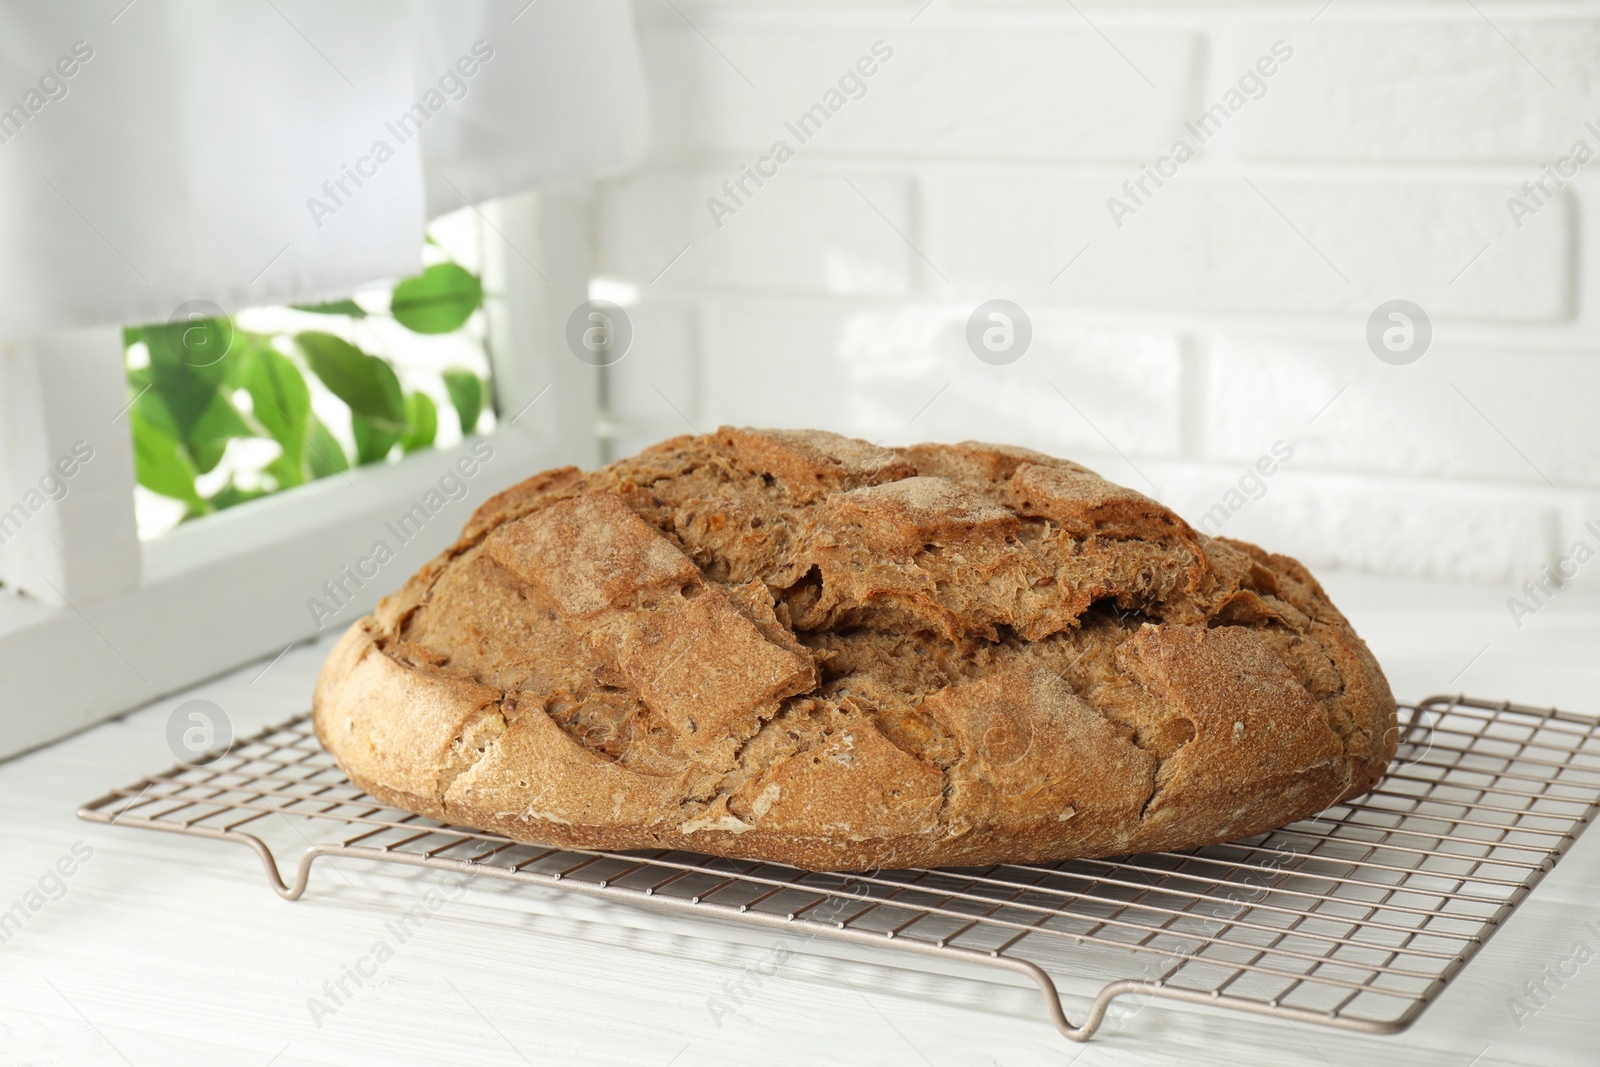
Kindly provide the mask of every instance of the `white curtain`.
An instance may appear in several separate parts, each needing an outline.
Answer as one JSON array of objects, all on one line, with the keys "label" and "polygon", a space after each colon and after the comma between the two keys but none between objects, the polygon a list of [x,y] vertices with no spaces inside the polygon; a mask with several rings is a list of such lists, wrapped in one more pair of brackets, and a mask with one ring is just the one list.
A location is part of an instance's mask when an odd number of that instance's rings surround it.
[{"label": "white curtain", "polygon": [[643,153],[648,133],[644,84],[628,0],[413,0],[239,0],[110,0],[0,6],[0,336],[21,336],[86,325],[166,321],[184,303],[207,300],[225,309],[341,297],[363,283],[416,271],[425,219],[490,197],[624,170]]}]

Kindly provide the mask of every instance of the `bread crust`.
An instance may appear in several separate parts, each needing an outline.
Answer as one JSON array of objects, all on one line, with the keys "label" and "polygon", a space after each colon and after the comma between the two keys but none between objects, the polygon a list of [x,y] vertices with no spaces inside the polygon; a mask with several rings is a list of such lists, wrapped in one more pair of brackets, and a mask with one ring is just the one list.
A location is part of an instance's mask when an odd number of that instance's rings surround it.
[{"label": "bread crust", "polygon": [[608,849],[673,848],[829,871],[1032,862],[1194,847],[1264,832],[1371,789],[1396,748],[1395,702],[1373,656],[1301,564],[1241,542],[1203,536],[1164,506],[1073,463],[1027,450],[972,442],[887,448],[822,432],[723,428],[713,435],[676,438],[592,473],[565,467],[529,478],[480,506],[456,543],[346,632],[323,666],[313,700],[316,734],[354,783],[385,804],[537,844]]}]

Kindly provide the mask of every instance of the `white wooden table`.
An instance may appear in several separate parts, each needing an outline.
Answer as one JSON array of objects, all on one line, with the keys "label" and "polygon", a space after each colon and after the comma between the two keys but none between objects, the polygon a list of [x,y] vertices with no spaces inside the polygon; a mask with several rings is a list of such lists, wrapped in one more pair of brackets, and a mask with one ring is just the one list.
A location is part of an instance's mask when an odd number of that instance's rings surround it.
[{"label": "white wooden table", "polygon": [[[775,936],[518,886],[475,884],[449,903],[331,1015],[314,1020],[306,1001],[366,954],[390,922],[448,876],[345,859],[320,860],[305,898],[288,904],[268,889],[256,858],[239,845],[80,822],[72,814],[80,803],[173,763],[163,734],[172,708],[197,695],[223,706],[240,736],[303,710],[326,644],[294,649],[264,673],[258,664],[0,766],[0,913],[46,882],[48,901],[0,945],[0,1065],[531,1064],[960,1064],[1405,1064],[1409,1067],[1600,1063],[1600,935],[1600,879],[1600,829],[1589,833],[1408,1033],[1375,1038],[1238,1014],[1158,1004],[1119,1013],[1087,1046],[1067,1042],[1046,1022],[1036,990],[998,985],[991,975],[928,976],[900,953],[851,949],[797,958],[762,985],[732,1017],[714,1018],[706,1002],[743,965],[765,959]],[[1384,662],[1398,695],[1414,699],[1447,690],[1600,713],[1600,609],[1570,592],[1516,630],[1501,590],[1402,585],[1334,574],[1327,585]],[[1507,1003],[1543,966],[1571,956],[1580,939],[1596,953],[1520,1027]],[[59,885],[46,874],[77,851]]]}]

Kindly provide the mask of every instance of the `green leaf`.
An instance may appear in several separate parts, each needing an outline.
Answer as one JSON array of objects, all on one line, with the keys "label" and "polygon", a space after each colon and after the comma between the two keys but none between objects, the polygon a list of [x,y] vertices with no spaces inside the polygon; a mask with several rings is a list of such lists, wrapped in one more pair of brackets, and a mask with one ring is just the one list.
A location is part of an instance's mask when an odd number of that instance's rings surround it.
[{"label": "green leaf", "polygon": [[350,299],[308,305],[304,304],[289,305],[296,310],[320,314],[328,314],[343,315],[355,318],[363,318],[368,314],[362,307]]},{"label": "green leaf", "polygon": [[166,436],[179,439],[180,432],[159,394],[154,391],[149,366],[127,372],[131,408],[141,414]]},{"label": "green leaf", "polygon": [[240,504],[267,495],[267,491],[262,489],[245,489],[237,486],[231,481],[207,501],[213,509],[220,510]]},{"label": "green leaf", "polygon": [[[140,332],[149,349],[150,361],[148,368],[153,391],[163,402],[182,439],[188,440],[194,428],[209,409],[227,370],[224,358],[215,352],[215,346],[222,341],[215,325],[222,320],[205,320],[197,323],[144,327]],[[186,339],[193,341],[194,351],[184,348]]]},{"label": "green leaf", "polygon": [[139,413],[142,417],[164,435],[177,441],[180,437],[180,432],[160,396],[153,389],[143,392],[134,402],[132,410]]},{"label": "green leaf", "polygon": [[194,427],[191,436],[203,439],[218,439],[255,436],[255,432],[234,406],[231,397],[218,393]]},{"label": "green leaf", "polygon": [[231,391],[247,387],[247,380],[256,354],[264,350],[271,350],[272,337],[269,335],[239,331],[235,335],[235,343],[224,363],[223,386]]},{"label": "green leaf", "polygon": [[177,441],[160,430],[135,407],[130,413],[138,482],[156,493],[188,503],[194,508],[203,510],[205,506],[194,486],[195,471],[180,449]]},{"label": "green leaf", "polygon": [[255,431],[239,415],[223,386],[236,373],[240,351],[232,321],[226,317],[146,326],[124,330],[124,342],[144,341],[149,353],[149,365],[129,373],[128,380],[139,396],[134,408],[164,435],[180,444],[194,467],[203,473],[214,469],[223,456],[229,438],[254,436]]},{"label": "green leaf", "polygon": [[344,450],[328,428],[316,417],[312,415],[306,457],[313,478],[318,479],[348,470],[350,465]]},{"label": "green leaf", "polygon": [[408,453],[431,446],[435,440],[437,428],[437,408],[429,396],[420,392],[413,392],[407,396],[407,411],[412,430],[401,439],[403,450]]},{"label": "green leaf", "polygon": [[299,369],[291,359],[268,347],[254,349],[246,363],[245,386],[250,394],[255,418],[282,447],[282,468],[274,473],[280,485],[304,482],[303,462],[311,419],[310,391]]},{"label": "green leaf", "polygon": [[469,436],[475,431],[483,406],[484,388],[482,380],[472,371],[460,368],[452,368],[444,371],[442,375],[446,387],[459,418],[462,436]]},{"label": "green leaf", "polygon": [[228,358],[236,352],[235,341],[238,332],[231,318],[225,316],[214,318],[195,318],[141,327],[138,332],[149,348],[152,361],[175,361],[197,370],[208,370],[218,377],[222,374]]},{"label": "green leaf", "polygon": [[352,414],[352,431],[357,448],[357,462],[362,465],[379,462],[385,459],[395,443],[399,440],[400,434],[392,430],[380,426],[358,415]]},{"label": "green leaf", "polygon": [[400,281],[391,294],[390,310],[395,319],[414,332],[425,334],[448,333],[460,328],[480,305],[483,297],[482,286],[478,277],[454,263],[441,263],[426,268],[422,274]]},{"label": "green leaf", "polygon": [[224,453],[228,439],[239,437],[251,437],[256,435],[225,394],[218,392],[189,433],[186,443],[191,456],[200,472],[205,473],[215,468]]},{"label": "green leaf", "polygon": [[337,336],[319,331],[307,331],[296,335],[295,340],[312,370],[333,393],[348,405],[353,413],[395,433],[407,431],[403,393],[399,382],[391,367],[382,359],[367,354]]},{"label": "green leaf", "polygon": [[393,431],[398,435],[408,432],[411,428],[406,412],[403,387],[392,366],[386,361],[377,357],[370,357],[374,362],[372,370],[379,382],[384,394],[386,407],[400,414],[398,420],[373,417],[372,421]]},{"label": "green leaf", "polygon": [[263,473],[272,478],[279,490],[303,484],[307,479],[303,457],[291,457],[285,453],[282,453],[263,468]]}]

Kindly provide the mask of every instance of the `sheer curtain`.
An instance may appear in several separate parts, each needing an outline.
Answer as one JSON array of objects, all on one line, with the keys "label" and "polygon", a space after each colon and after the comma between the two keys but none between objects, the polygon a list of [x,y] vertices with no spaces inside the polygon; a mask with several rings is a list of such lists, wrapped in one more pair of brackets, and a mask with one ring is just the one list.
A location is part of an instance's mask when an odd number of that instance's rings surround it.
[{"label": "sheer curtain", "polygon": [[205,300],[225,309],[341,296],[363,282],[415,272],[426,218],[490,197],[624,170],[642,153],[648,135],[645,91],[628,0],[415,2],[270,0],[225,5],[192,0],[111,0],[0,6],[0,336],[24,336],[88,325],[166,321],[184,304]]}]

